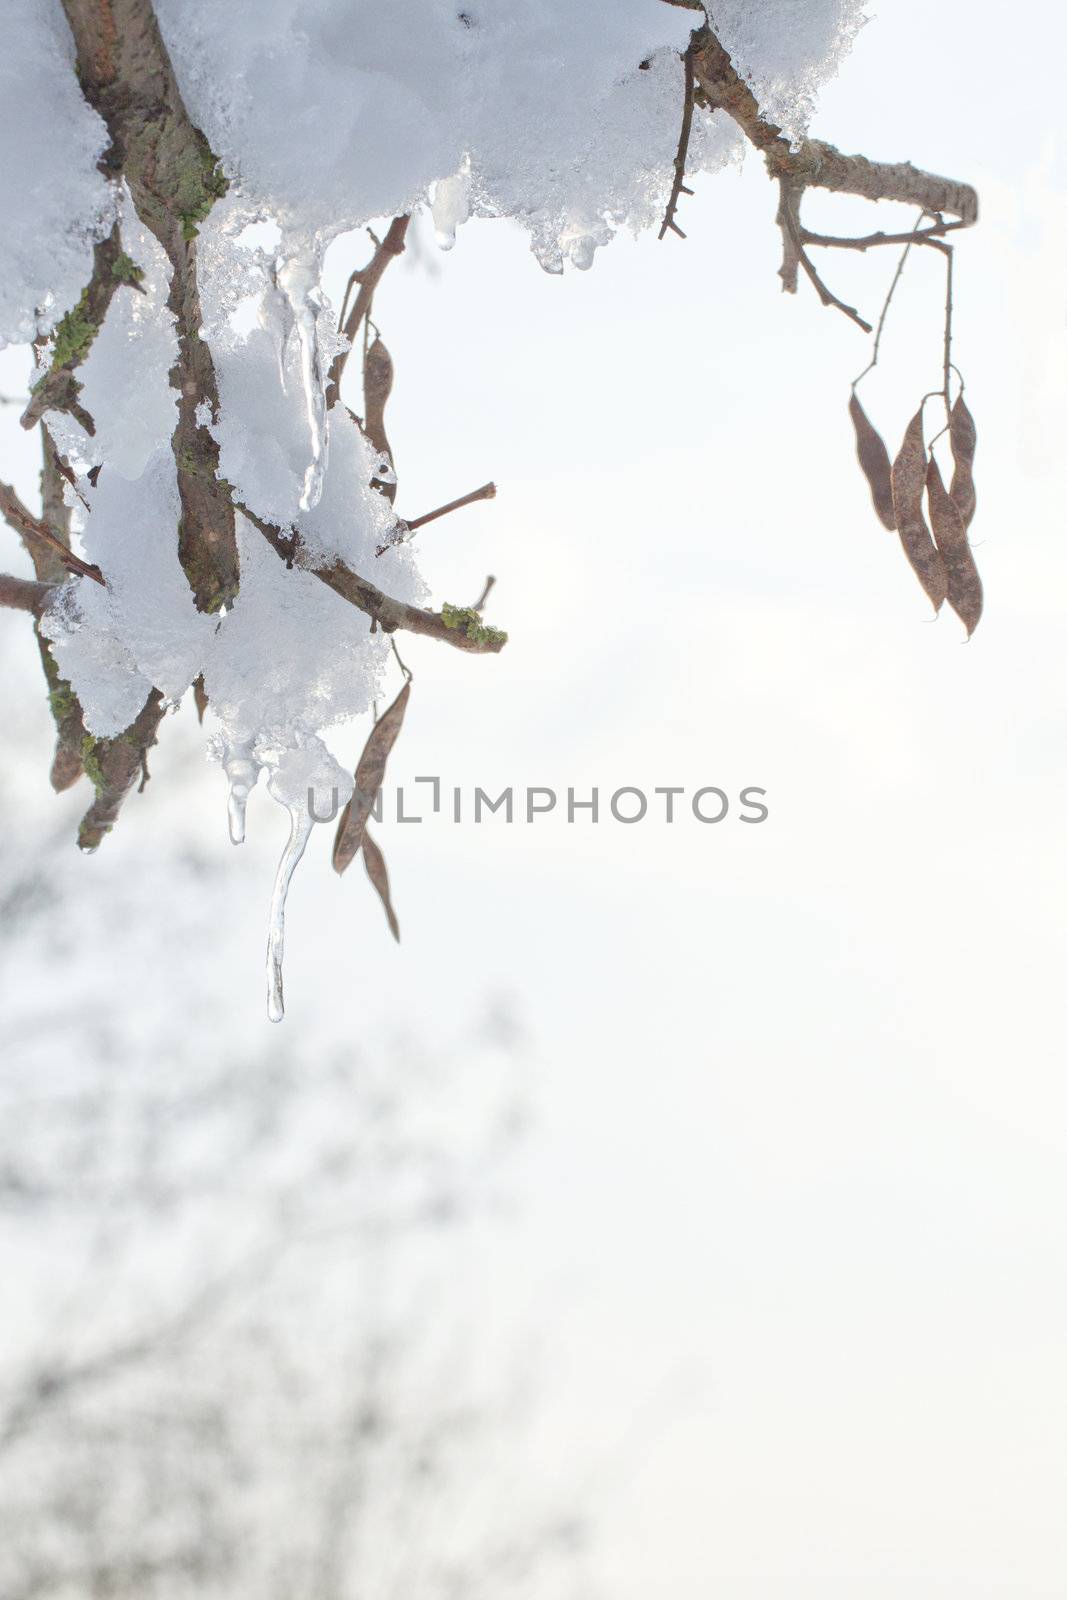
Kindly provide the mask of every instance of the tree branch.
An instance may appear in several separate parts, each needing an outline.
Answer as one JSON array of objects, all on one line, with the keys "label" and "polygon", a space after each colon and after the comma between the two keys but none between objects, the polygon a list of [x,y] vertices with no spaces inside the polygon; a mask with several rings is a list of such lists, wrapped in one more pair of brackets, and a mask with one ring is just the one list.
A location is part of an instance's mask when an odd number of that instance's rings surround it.
[{"label": "tree branch", "polygon": [[722,109],[737,123],[751,143],[763,152],[772,176],[790,178],[799,188],[814,187],[874,200],[890,200],[917,206],[932,214],[950,213],[965,227],[978,219],[978,198],[971,185],[920,170],[908,163],[878,163],[861,156],[847,156],[823,141],[804,139],[794,149],[778,127],[764,116],[749,85],[738,74],[729,55],[710,28],[705,26],[695,32],[693,61],[696,80],[710,109]]},{"label": "tree branch", "polygon": [[878,232],[859,237],[824,235],[802,227],[801,236],[803,243],[819,247],[847,249],[863,252],[871,248],[883,246],[937,244],[943,235],[970,225],[957,220],[953,222],[939,222],[926,227],[917,227],[910,231],[894,233]]},{"label": "tree branch", "polygon": [[159,690],[153,689],[135,721],[117,737],[105,739],[86,736],[84,752],[84,766],[96,789],[96,797],[79,824],[78,843],[82,851],[94,852],[113,826],[123,802],[134,785],[144,775],[147,752],[156,742],[158,728],[164,714],[164,702]]},{"label": "tree branch", "polygon": [[778,218],[785,243],[783,265],[780,272],[786,292],[796,292],[797,267],[803,268],[824,306],[834,306],[867,333],[873,332],[871,324],[859,314],[855,308],[848,305],[830,291],[815,268],[804,246],[803,235],[798,213],[799,194],[787,179],[780,179],[781,195]]},{"label": "tree branch", "polygon": [[113,296],[122,283],[139,290],[143,273],[122,250],[119,228],[116,222],[108,237],[94,246],[94,262],[92,275],[76,306],[61,318],[52,336],[52,367],[34,387],[21,419],[22,428],[32,429],[48,410],[69,411],[91,436],[96,432],[93,419],[77,400],[83,386],[74,378],[74,370],[85,360],[108,312]]},{"label": "tree branch", "polygon": [[28,580],[5,574],[0,574],[0,607],[24,611],[39,617],[54,590],[52,585],[34,580]]},{"label": "tree branch", "polygon": [[693,45],[692,40],[683,55],[684,77],[684,105],[678,146],[674,164],[674,180],[658,237],[661,241],[670,229],[684,239],[685,235],[676,222],[677,208],[682,194],[692,195],[693,191],[685,185],[686,164],[691,133],[694,99],[694,80]]},{"label": "tree branch", "polygon": [[218,389],[211,352],[201,335],[202,318],[196,272],[196,230],[228,185],[205,138],[188,117],[150,0],[61,0],[76,45],[78,76],[85,98],[103,118],[113,143],[104,159],[111,173],[126,179],[139,217],[164,248],[172,271],[168,307],[176,319],[178,357],[169,377],[178,397],[178,421],[172,439],[182,511],[178,552],[199,609],[212,612],[235,597],[238,583],[238,561],[232,504],[218,476],[219,447],[207,427],[196,419],[203,404],[218,421]]},{"label": "tree branch", "polygon": [[261,533],[277,554],[291,566],[303,555],[300,566],[369,617],[387,634],[400,629],[432,638],[470,653],[498,653],[506,641],[507,634],[498,629],[470,627],[465,613],[447,606],[440,613],[425,610],[387,596],[373,584],[339,562],[318,566],[309,564],[298,535],[292,530],[285,532],[261,518],[239,501],[236,506]]},{"label": "tree branch", "polygon": [[69,570],[90,578],[102,585],[105,581],[99,568],[84,561],[69,550],[60,537],[53,532],[42,520],[34,516],[23,503],[10,485],[0,482],[0,514],[18,532],[24,541],[37,541],[47,546],[54,556]]},{"label": "tree branch", "polygon": [[483,486],[410,521],[398,518],[395,528],[385,542],[376,548],[376,557],[380,557],[388,549],[405,542],[418,529],[454,511],[480,501],[495,498],[497,491],[495,483],[489,482]]},{"label": "tree branch", "polygon": [[[796,292],[798,268],[802,267],[825,305],[836,307],[869,333],[871,325],[827,288],[807,254],[805,244],[864,250],[872,245],[901,240],[900,235],[872,234],[864,240],[839,240],[830,236],[809,234],[800,224],[799,207],[805,188],[817,188],[876,201],[887,200],[918,207],[937,220],[916,242],[933,242],[935,233],[972,225],[978,218],[978,200],[975,190],[965,183],[919,170],[909,163],[875,163],[862,156],[847,156],[823,141],[806,139],[794,147],[762,112],[753,92],[710,27],[705,25],[693,32],[690,47],[699,103],[712,110],[722,110],[734,120],[751,143],[763,153],[769,172],[779,182],[780,198],[777,220],[783,238],[783,260],[780,273],[785,291]],[[957,219],[954,223],[943,222],[945,213]]]}]

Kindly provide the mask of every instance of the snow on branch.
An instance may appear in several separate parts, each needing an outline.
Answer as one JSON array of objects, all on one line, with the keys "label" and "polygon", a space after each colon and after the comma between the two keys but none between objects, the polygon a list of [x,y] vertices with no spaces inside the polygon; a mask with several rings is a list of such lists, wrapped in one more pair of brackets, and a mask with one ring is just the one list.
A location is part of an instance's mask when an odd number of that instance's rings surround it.
[{"label": "snow on branch", "polygon": [[[794,145],[762,111],[753,92],[737,70],[729,54],[709,25],[695,31],[689,48],[701,102],[710,109],[724,111],[765,158],[769,173],[778,181],[781,197],[777,220],[783,234],[782,286],[789,292],[796,292],[798,267],[804,267],[825,304],[833,304],[870,333],[870,325],[827,290],[806,255],[805,244],[815,240],[800,227],[799,206],[805,188],[818,188],[874,201],[889,200],[920,208],[923,214],[938,219],[934,232],[948,227],[941,220],[946,212],[957,219],[957,226],[966,227],[977,221],[978,203],[976,192],[966,183],[921,171],[907,162],[876,162],[859,155],[848,156],[823,141],[804,139]],[[859,243],[822,238],[817,242],[849,248],[865,248]]]},{"label": "snow on branch", "polygon": [[[802,270],[824,302],[870,333],[872,324],[825,284],[812,253],[840,249],[937,249],[947,262],[942,388],[924,397],[895,462],[862,411],[854,391],[849,406],[879,518],[893,527],[934,603],[952,605],[971,630],[980,616],[981,591],[966,542],[973,507],[973,426],[952,355],[952,244],[978,217],[970,185],[805,137],[812,92],[846,50],[861,18],[860,0],[836,0],[831,28],[821,0],[722,0],[713,26],[699,0],[524,0],[454,11],[431,0],[367,3],[361,29],[350,28],[350,0],[317,0],[313,19],[293,3],[260,8],[255,24],[219,0],[60,0],[75,47],[76,80],[65,51],[48,58],[35,0],[30,0],[26,54],[0,119],[40,127],[43,170],[26,186],[33,251],[0,264],[3,328],[33,329],[37,360],[24,427],[42,426],[44,505],[39,516],[0,484],[0,513],[23,539],[36,579],[0,579],[0,604],[32,614],[57,729],[55,788],[67,787],[84,770],[97,790],[78,840],[94,849],[146,767],[166,710],[191,688],[218,725],[211,744],[226,774],[234,842],[244,838],[245,804],[260,775],[292,822],[271,919],[269,1014],[282,1015],[281,959],[286,885],[330,793],[354,786],[320,737],[332,725],[370,712],[385,687],[398,631],[412,632],[471,654],[499,653],[508,636],[483,618],[494,579],[474,605],[430,606],[411,536],[446,515],[495,496],[493,482],[410,518],[394,509],[400,488],[385,413],[395,379],[392,358],[374,313],[388,266],[405,253],[415,215],[426,210],[443,250],[471,214],[513,218],[548,273],[587,269],[617,230],[658,228],[685,238],[677,218],[695,173],[721,171],[742,142],[756,147],[779,191],[783,287],[794,292]],[[808,231],[800,207],[810,188],[912,205],[919,215],[912,231],[848,238]],[[367,229],[371,257],[352,271],[338,316],[321,289],[325,248],[344,232]],[[923,405],[943,401],[946,423],[929,448],[923,438]],[[363,835],[366,868],[380,895],[388,881],[380,851]],[[949,438],[955,472],[946,490],[932,445]],[[55,249],[56,285],[42,303],[42,252]],[[66,203],[68,237],[60,238],[51,196]],[[889,299],[874,330],[876,363]],[[352,395],[353,367],[362,377],[362,403]]]}]

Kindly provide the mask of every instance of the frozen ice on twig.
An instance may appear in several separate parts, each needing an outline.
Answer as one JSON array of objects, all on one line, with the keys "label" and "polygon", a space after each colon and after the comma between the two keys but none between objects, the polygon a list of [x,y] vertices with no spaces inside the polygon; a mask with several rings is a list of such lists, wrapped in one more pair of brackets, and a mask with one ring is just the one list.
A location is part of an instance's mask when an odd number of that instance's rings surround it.
[{"label": "frozen ice on twig", "polygon": [[223,763],[229,786],[227,809],[230,840],[235,845],[243,843],[245,838],[245,819],[248,796],[258,779],[262,764],[255,760],[248,745],[226,746]]},{"label": "frozen ice on twig", "polygon": [[267,944],[268,1018],[274,1023],[284,1019],[283,975],[285,908],[292,876],[303,855],[316,820],[331,817],[352,795],[353,781],[316,736],[305,737],[294,747],[280,751],[264,749],[258,752],[269,773],[268,788],[273,798],[287,809],[290,820],[290,833],[278,865],[270,906]]},{"label": "frozen ice on twig", "polygon": [[318,319],[324,304],[319,282],[321,263],[313,247],[305,244],[299,253],[279,257],[272,276],[291,322],[286,328],[277,354],[284,384],[285,361],[289,340],[295,335],[298,348],[300,380],[307,422],[309,455],[299,504],[302,511],[311,510],[321,498],[327,446],[325,389],[326,367],[319,336]]},{"label": "frozen ice on twig", "polygon": [[284,1016],[283,976],[285,907],[292,876],[304,853],[314,822],[307,807],[289,806],[290,834],[280,860],[275,880],[269,913],[267,955],[268,999],[267,1005],[269,1021],[280,1022]]}]

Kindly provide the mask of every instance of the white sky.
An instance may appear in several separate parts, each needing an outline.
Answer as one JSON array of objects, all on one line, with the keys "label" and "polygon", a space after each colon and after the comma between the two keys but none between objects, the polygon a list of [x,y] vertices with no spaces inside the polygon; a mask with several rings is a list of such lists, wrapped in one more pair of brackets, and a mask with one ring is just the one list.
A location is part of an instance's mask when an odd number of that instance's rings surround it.
[{"label": "white sky", "polygon": [[[293,887],[287,946],[287,1028],[336,1029],[338,1002],[446,1028],[488,992],[511,996],[533,1037],[545,1119],[512,1265],[478,1290],[493,1338],[539,1326],[547,1406],[528,1468],[585,1487],[597,1521],[602,1592],[622,1600],[947,1600],[1067,1594],[1066,1140],[1061,1031],[1065,692],[1063,685],[1067,180],[1059,107],[1067,27],[1051,4],[992,5],[886,3],[823,98],[814,131],[842,147],[963,176],[980,189],[982,223],[958,248],[956,354],[979,427],[977,545],[988,611],[971,645],[948,613],[935,623],[901,552],[870,511],[846,416],[849,380],[867,361],[863,335],[807,294],[779,295],[775,197],[758,164],[702,182],[680,218],[689,240],[615,242],[587,275],[546,278],[507,225],[468,224],[437,274],[395,268],[375,306],[399,374],[389,417],[406,515],[495,478],[500,496],[418,535],[438,598],[471,602],[489,570],[499,578],[489,618],[512,633],[502,657],[482,660],[403,641],[418,682],[390,777],[500,786],[760,785],[770,792],[767,824],[382,826],[405,943],[394,951],[362,882],[335,883],[322,840]],[[226,979],[230,1028],[252,1038],[264,1023],[259,951],[279,822],[261,800],[249,826],[265,835],[227,875],[236,902],[216,930],[177,922],[151,949],[185,994]],[[942,279],[934,256],[915,262],[891,315],[885,367],[864,398],[891,439],[938,377]],[[120,876],[166,816],[164,751],[156,780],[87,871]],[[877,312],[893,260],[831,256],[826,275],[847,299]],[[206,770],[197,801],[205,830],[225,828],[221,778]],[[878,226],[860,206],[815,200],[811,221]],[[2,430],[4,473],[34,470],[12,419]],[[98,995],[121,1007],[125,974],[93,968]],[[362,252],[337,251],[337,283]]]}]

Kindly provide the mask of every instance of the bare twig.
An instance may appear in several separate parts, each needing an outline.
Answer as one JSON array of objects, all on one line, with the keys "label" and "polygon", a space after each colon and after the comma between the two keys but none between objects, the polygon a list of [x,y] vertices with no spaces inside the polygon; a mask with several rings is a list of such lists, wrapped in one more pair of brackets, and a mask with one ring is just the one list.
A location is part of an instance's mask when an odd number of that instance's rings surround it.
[{"label": "bare twig", "polygon": [[411,532],[455,510],[479,501],[494,498],[497,492],[495,483],[489,482],[477,489],[416,518],[407,523],[407,530]]},{"label": "bare twig", "polygon": [[949,245],[941,245],[946,261],[946,290],[943,357],[944,397],[947,419],[951,410],[950,381],[952,369],[953,272],[954,262],[954,252]]},{"label": "bare twig", "polygon": [[776,215],[776,223],[781,233],[783,253],[779,274],[784,292],[793,294],[797,292],[800,255],[799,192],[794,184],[784,175],[779,178],[779,203]]},{"label": "bare twig", "polygon": [[926,213],[920,213],[915,229],[905,237],[904,247],[899,258],[881,309],[876,327],[871,360],[853,382],[852,387],[854,392],[859,382],[879,363],[880,347],[889,309],[923,218]]},{"label": "bare twig", "polygon": [[5,574],[0,574],[0,607],[25,611],[35,616],[40,616],[54,590],[52,585],[34,580],[28,580]]},{"label": "bare twig", "polygon": [[494,483],[490,482],[465,495],[409,522],[398,520],[396,536],[388,542],[377,547],[376,556],[380,556],[389,548],[406,541],[407,537],[421,527],[455,510],[479,501],[495,498],[497,491]]},{"label": "bare twig", "polygon": [[481,595],[472,608],[476,613],[481,614],[484,610],[491,592],[496,582],[495,575],[488,575]]},{"label": "bare twig", "polygon": [[24,539],[37,540],[48,546],[69,570],[90,578],[102,585],[106,582],[99,568],[82,560],[66,547],[62,540],[42,521],[29,512],[12,487],[0,481],[0,514]]},{"label": "bare twig", "polygon": [[[369,314],[375,290],[390,261],[404,252],[406,236],[411,220],[410,216],[401,216],[393,219],[383,241],[376,243],[375,252],[367,266],[351,275],[342,306],[341,331],[349,343],[349,348],[338,353],[331,366],[326,387],[326,406],[334,405],[339,397],[341,380],[350,351],[363,321]],[[351,290],[358,283],[358,291],[350,311],[345,315]]]},{"label": "bare twig", "polygon": [[392,652],[407,682],[413,681],[413,673],[407,666],[401,657],[394,637],[390,642]]},{"label": "bare twig", "polygon": [[878,232],[862,237],[835,236],[816,233],[804,228],[800,229],[803,244],[819,247],[849,249],[863,252],[870,248],[888,245],[913,245],[936,244],[943,234],[960,229],[969,225],[958,220],[951,222],[938,222],[927,228],[917,227],[909,232],[890,233]]},{"label": "bare twig", "polygon": [[848,305],[830,291],[815,268],[802,243],[802,234],[796,209],[798,193],[790,186],[788,178],[782,177],[780,181],[782,198],[779,210],[779,219],[787,242],[781,271],[784,289],[795,290],[797,264],[803,268],[824,306],[833,306],[866,332],[872,332],[872,325],[861,316],[855,308]]},{"label": "bare twig", "polygon": [[661,241],[669,230],[685,239],[685,235],[675,220],[681,194],[692,195],[693,191],[684,182],[693,115],[694,91],[693,41],[682,56],[684,67],[684,96],[682,120],[678,146],[674,164],[675,174],[662,225],[658,236]]}]

